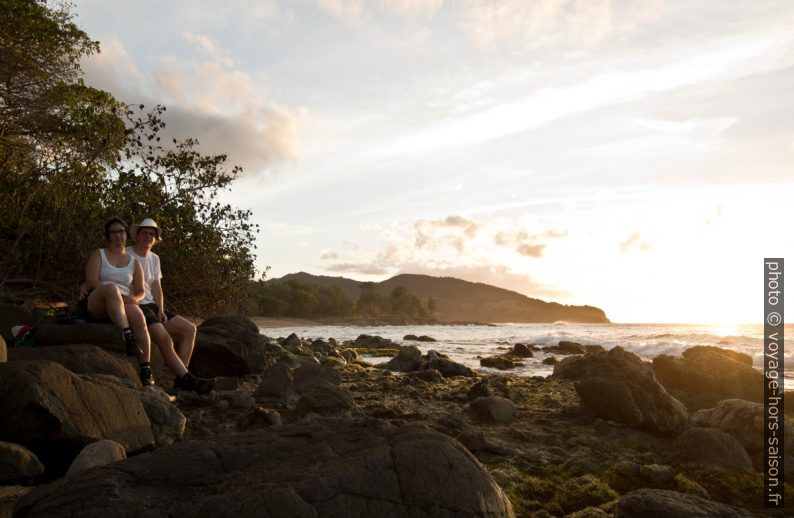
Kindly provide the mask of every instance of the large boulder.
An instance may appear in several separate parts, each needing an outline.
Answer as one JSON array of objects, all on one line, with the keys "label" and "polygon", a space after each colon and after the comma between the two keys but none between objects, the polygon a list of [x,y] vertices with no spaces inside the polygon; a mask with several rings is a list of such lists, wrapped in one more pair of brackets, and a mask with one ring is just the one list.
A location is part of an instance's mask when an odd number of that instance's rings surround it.
[{"label": "large boulder", "polygon": [[763,373],[752,367],[752,359],[744,354],[711,346],[698,346],[686,350],[680,359],[665,355],[656,357],[653,361],[653,366],[659,381],[672,395],[684,403],[690,411],[713,407],[720,401],[727,399],[742,399],[762,403],[764,380]]},{"label": "large boulder", "polygon": [[[701,427],[711,427],[719,429],[737,439],[751,455],[762,452],[764,448],[764,405],[759,403],[736,399],[721,401],[713,408],[699,410],[692,415],[694,425]],[[784,427],[785,449],[789,452],[794,452],[794,427],[784,416],[780,416],[779,426]]]},{"label": "large boulder", "polygon": [[126,452],[122,445],[110,440],[104,439],[90,444],[84,447],[72,463],[67,472],[67,476],[72,476],[91,468],[105,465],[121,461],[126,459]]},{"label": "large boulder", "polygon": [[689,415],[683,404],[671,396],[656,379],[651,366],[642,361],[638,356],[619,347],[615,347],[608,352],[603,351],[591,352],[585,355],[567,359],[555,366],[554,375],[577,379],[574,385],[583,405],[596,413],[600,417],[633,426],[646,428],[665,433],[679,433],[689,426]]},{"label": "large boulder", "polygon": [[37,488],[18,502],[17,513],[28,518],[53,515],[79,515],[86,518],[109,516],[146,516],[325,517],[376,516],[383,518],[410,516],[415,517],[513,517],[509,501],[487,471],[460,443],[440,433],[418,426],[394,426],[379,420],[319,420],[177,444]]},{"label": "large boulder", "polygon": [[120,356],[112,354],[102,348],[95,345],[80,344],[46,347],[27,347],[11,349],[9,355],[9,361],[26,360],[49,360],[60,364],[76,374],[105,374],[128,380],[138,388],[141,387],[138,374],[133,366],[125,359]]},{"label": "large boulder", "polygon": [[87,381],[58,364],[50,361],[19,360],[0,365],[0,415],[15,417],[0,419],[0,439],[22,444],[33,450],[48,468],[50,457],[55,464],[70,462],[83,446],[100,439],[111,439],[123,445],[126,451],[135,452],[151,448],[154,444],[149,420],[140,401],[136,396],[108,385]]},{"label": "large boulder", "polygon": [[0,441],[0,484],[6,484],[10,482],[23,481],[36,476],[40,474],[44,471],[44,467],[34,453],[29,450],[22,445],[3,441]]},{"label": "large boulder", "polygon": [[716,502],[697,496],[669,490],[643,488],[624,494],[620,499],[615,512],[615,518],[678,518],[682,517],[693,518],[751,518],[756,516],[748,511],[740,508]]},{"label": "large boulder", "polygon": [[716,428],[695,427],[685,431],[674,440],[671,446],[673,457],[679,464],[708,468],[746,469],[753,467],[749,456],[743,446],[732,436]]},{"label": "large boulder", "polygon": [[108,375],[82,375],[83,380],[108,385],[115,389],[120,390],[137,399],[141,402],[151,425],[151,431],[157,447],[173,443],[181,439],[184,433],[186,425],[186,417],[172,401],[162,388],[156,386],[145,390],[139,390],[126,380]]},{"label": "large boulder", "polygon": [[124,353],[125,344],[121,328],[111,323],[93,323],[61,325],[54,323],[46,323],[36,327],[36,346],[52,346],[74,344],[88,344],[95,345],[112,352]]},{"label": "large boulder", "polygon": [[293,379],[292,370],[285,361],[278,361],[267,369],[262,376],[262,380],[254,395],[267,397],[272,396],[279,398],[287,398],[291,394]]},{"label": "large boulder", "polygon": [[206,377],[227,376],[240,376],[262,372],[275,361],[268,352],[268,339],[259,333],[259,329],[250,319],[240,316],[218,316],[205,321],[198,327],[195,349],[190,364],[191,369],[198,376]]}]

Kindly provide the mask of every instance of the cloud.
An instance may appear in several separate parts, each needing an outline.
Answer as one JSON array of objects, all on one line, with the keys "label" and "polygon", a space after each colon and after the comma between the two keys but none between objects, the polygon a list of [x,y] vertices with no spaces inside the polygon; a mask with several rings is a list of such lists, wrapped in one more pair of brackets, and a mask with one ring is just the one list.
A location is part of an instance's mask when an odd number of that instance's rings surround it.
[{"label": "cloud", "polygon": [[163,135],[180,139],[191,137],[199,140],[201,152],[212,154],[228,154],[230,164],[242,165],[246,174],[258,174],[275,168],[286,162],[298,159],[302,125],[309,117],[307,109],[301,107],[292,110],[268,97],[247,73],[235,68],[231,59],[207,36],[185,32],[183,37],[211,55],[208,59],[185,60],[163,57],[150,75],[143,74],[116,37],[102,43],[102,52],[86,59],[83,64],[86,82],[111,93],[122,102],[148,105],[163,104],[168,108],[164,119],[167,125]]},{"label": "cloud", "polygon": [[429,275],[440,277],[448,276],[466,280],[470,282],[481,282],[524,294],[531,297],[560,299],[572,296],[571,292],[556,289],[539,282],[530,275],[514,272],[509,267],[502,265],[479,265],[436,267],[413,263],[404,265],[396,274],[408,273]]},{"label": "cloud", "polygon": [[409,18],[430,17],[443,7],[445,0],[379,0],[377,4],[384,10],[400,16]]},{"label": "cloud", "polygon": [[541,257],[544,249],[546,245],[542,244],[536,244],[532,245],[528,244],[522,244],[517,248],[517,252],[524,256],[533,257]]},{"label": "cloud", "polygon": [[478,44],[485,47],[495,47],[502,44],[517,42],[527,45],[537,45],[545,40],[541,36],[567,35],[587,46],[596,46],[608,36],[612,28],[612,9],[609,0],[535,0],[531,2],[524,0],[504,0],[497,2],[489,0],[470,0],[461,4],[462,14],[461,28]]},{"label": "cloud", "polygon": [[331,272],[352,274],[375,275],[381,275],[389,273],[387,269],[373,264],[361,263],[338,263],[325,267],[325,270]]},{"label": "cloud", "polygon": [[459,253],[463,253],[466,243],[474,239],[477,235],[480,226],[476,222],[457,215],[451,215],[444,219],[430,220],[417,220],[413,225],[415,232],[414,244],[418,247],[436,249],[451,245]]},{"label": "cloud", "polygon": [[542,256],[547,244],[540,242],[549,239],[556,239],[568,236],[568,231],[563,232],[553,229],[548,230],[540,234],[530,234],[526,229],[522,228],[511,232],[507,231],[499,231],[493,235],[493,243],[498,246],[503,247],[514,247],[516,252],[525,257],[533,257],[538,258]]},{"label": "cloud", "polygon": [[624,254],[634,250],[645,252],[650,251],[651,247],[649,243],[641,241],[641,237],[639,233],[632,233],[626,240],[622,242],[619,246],[620,251]]},{"label": "cloud", "polygon": [[197,44],[201,48],[210,54],[217,54],[217,45],[215,41],[208,36],[200,34],[194,34],[188,31],[184,31],[182,34],[183,39],[189,42]]},{"label": "cloud", "polygon": [[545,285],[528,274],[526,257],[541,258],[548,245],[545,241],[566,236],[567,232],[554,229],[531,233],[524,228],[527,223],[511,219],[479,220],[454,214],[443,218],[418,220],[385,227],[373,224],[366,227],[376,236],[365,245],[357,246],[347,242],[344,249],[333,253],[341,260],[324,268],[332,272],[383,277],[400,273],[420,273],[437,276],[451,276],[474,282],[483,282],[537,297],[566,297],[570,294]]},{"label": "cloud", "polygon": [[325,260],[330,259],[338,259],[339,255],[335,252],[325,252],[321,254],[320,258]]},{"label": "cloud", "polygon": [[251,9],[250,13],[253,18],[264,21],[270,24],[289,26],[293,25],[295,20],[295,12],[291,9],[284,9],[278,5],[274,0],[261,0],[254,3]]},{"label": "cloud", "polygon": [[363,5],[361,0],[317,0],[318,5],[329,14],[337,18],[343,19],[349,22],[357,22],[361,19],[363,12]]}]

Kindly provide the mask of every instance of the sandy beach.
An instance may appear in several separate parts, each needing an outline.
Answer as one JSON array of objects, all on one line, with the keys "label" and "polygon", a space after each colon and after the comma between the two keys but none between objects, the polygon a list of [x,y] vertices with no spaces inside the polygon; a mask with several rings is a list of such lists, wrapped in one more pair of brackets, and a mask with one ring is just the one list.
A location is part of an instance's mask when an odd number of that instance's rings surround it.
[{"label": "sandy beach", "polygon": [[276,328],[298,326],[317,326],[322,324],[315,321],[306,319],[292,318],[276,318],[255,316],[250,318],[258,327],[265,328]]}]

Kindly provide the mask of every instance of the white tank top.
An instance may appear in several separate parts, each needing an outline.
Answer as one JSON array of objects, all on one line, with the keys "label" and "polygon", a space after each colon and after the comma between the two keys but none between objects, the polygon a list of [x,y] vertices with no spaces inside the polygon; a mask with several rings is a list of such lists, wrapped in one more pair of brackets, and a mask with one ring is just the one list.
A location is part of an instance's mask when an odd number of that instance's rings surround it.
[{"label": "white tank top", "polygon": [[135,259],[130,255],[128,265],[121,267],[114,267],[108,260],[104,249],[99,249],[101,257],[101,263],[99,279],[101,284],[116,284],[119,290],[122,295],[130,295],[131,291],[134,272]]}]

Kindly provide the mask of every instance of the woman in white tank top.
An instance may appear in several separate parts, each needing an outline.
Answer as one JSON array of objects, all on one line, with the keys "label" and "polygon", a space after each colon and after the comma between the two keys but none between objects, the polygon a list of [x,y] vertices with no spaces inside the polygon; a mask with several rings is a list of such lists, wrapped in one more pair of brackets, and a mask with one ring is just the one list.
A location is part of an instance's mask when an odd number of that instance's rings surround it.
[{"label": "woman in white tank top", "polygon": [[85,280],[80,293],[87,296],[87,309],[90,316],[97,319],[107,318],[123,329],[127,354],[131,356],[137,356],[141,365],[141,380],[144,385],[153,385],[149,364],[150,358],[150,339],[144,316],[138,304],[145,296],[142,266],[125,250],[128,228],[123,220],[113,217],[105,223],[105,236],[109,243],[108,247],[94,251],[89,258],[85,268]]}]

